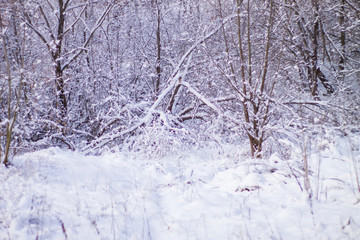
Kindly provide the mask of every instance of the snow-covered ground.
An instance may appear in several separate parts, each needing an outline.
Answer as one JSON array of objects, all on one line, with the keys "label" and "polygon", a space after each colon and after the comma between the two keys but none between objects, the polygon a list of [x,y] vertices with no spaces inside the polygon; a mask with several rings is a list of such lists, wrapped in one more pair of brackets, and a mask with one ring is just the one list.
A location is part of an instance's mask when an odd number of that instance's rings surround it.
[{"label": "snow-covered ground", "polygon": [[117,153],[110,153],[99,156],[86,156],[78,152],[73,152],[52,148],[19,156],[14,159],[14,166],[8,169],[0,166],[0,239],[151,239],[155,240],[182,239],[322,239],[360,239],[360,198],[356,177],[359,166],[358,146],[356,140],[351,143],[344,140],[332,143],[320,141],[317,145],[318,151],[313,151],[306,154],[310,168],[309,191],[305,191],[303,164],[304,152],[293,153],[290,159],[285,160],[276,152],[268,159],[251,159],[233,146],[226,146],[221,150],[207,149],[185,152],[159,159],[146,159],[140,155]]}]

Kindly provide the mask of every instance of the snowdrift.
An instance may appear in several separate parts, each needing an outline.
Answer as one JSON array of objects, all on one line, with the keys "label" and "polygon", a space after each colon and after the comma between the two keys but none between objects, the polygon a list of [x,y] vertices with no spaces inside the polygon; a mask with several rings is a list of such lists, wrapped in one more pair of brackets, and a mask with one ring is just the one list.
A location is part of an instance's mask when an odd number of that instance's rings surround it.
[{"label": "snowdrift", "polygon": [[360,239],[360,196],[356,184],[358,156],[354,156],[354,151],[345,148],[352,146],[343,141],[328,145],[320,151],[309,153],[310,190],[305,190],[301,155],[291,155],[291,159],[284,160],[278,153],[273,153],[269,159],[251,159],[234,146],[226,145],[221,151],[216,149],[207,149],[185,152],[159,159],[146,159],[140,154],[110,153],[99,156],[86,156],[78,152],[71,152],[53,148],[26,154],[16,157],[11,168],[0,167],[0,239],[185,239]]}]

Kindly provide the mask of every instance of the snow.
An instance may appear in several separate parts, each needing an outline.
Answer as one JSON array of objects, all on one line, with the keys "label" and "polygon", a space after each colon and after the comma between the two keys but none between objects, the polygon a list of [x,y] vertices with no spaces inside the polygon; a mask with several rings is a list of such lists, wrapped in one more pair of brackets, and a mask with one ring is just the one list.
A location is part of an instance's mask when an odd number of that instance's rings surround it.
[{"label": "snow", "polygon": [[[299,185],[286,163],[275,153],[268,159],[252,159],[244,154],[242,149],[236,150],[236,146],[226,145],[222,152],[215,149],[205,149],[183,152],[159,159],[146,159],[141,154],[114,152],[98,156],[86,156],[79,152],[73,152],[52,148],[22,155],[15,158],[11,168],[0,167],[0,239],[198,239],[360,239],[360,195],[356,188],[353,164],[354,158],[347,149],[346,139],[339,139],[332,144],[323,139],[318,145],[323,151],[313,151],[309,160],[311,179],[312,199]],[[302,185],[304,181],[302,176],[296,176]]]}]

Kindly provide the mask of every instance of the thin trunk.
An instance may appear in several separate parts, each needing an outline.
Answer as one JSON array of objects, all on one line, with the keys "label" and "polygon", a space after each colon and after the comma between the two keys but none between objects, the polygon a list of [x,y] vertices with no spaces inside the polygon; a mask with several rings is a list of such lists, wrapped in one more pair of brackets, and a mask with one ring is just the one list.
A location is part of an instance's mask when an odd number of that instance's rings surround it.
[{"label": "thin trunk", "polygon": [[319,26],[319,5],[318,0],[312,0],[313,5],[314,9],[314,15],[313,36],[313,54],[311,58],[311,81],[310,85],[311,91],[312,96],[316,99],[318,99],[318,84],[317,80],[318,76],[318,48]]},{"label": "thin trunk", "polygon": [[8,82],[8,110],[7,108],[8,121],[6,125],[6,137],[5,154],[3,163],[6,167],[8,164],[8,160],[10,149],[11,137],[12,133],[11,122],[11,94],[12,90],[11,85],[12,80],[10,62],[8,56],[8,54],[5,42],[6,42],[5,37],[3,34],[3,43],[4,53],[5,57],[7,74]]},{"label": "thin trunk", "polygon": [[63,69],[61,63],[62,43],[65,23],[65,12],[63,0],[58,0],[59,6],[59,14],[58,29],[53,57],[55,64],[55,76],[56,92],[58,100],[58,107],[59,113],[58,120],[61,126],[63,127],[62,132],[64,135],[66,132],[66,128],[67,106],[67,101],[65,91],[65,85],[63,75]]},{"label": "thin trunk", "polygon": [[[238,37],[238,42],[240,55],[241,71],[241,75],[243,87],[242,91],[244,96],[247,96],[247,89],[245,75],[245,65],[244,67],[245,61],[243,47],[242,43],[241,32],[241,24],[240,11],[240,7],[243,1],[237,0],[237,23],[238,33],[237,31]],[[248,124],[250,122],[249,117],[249,112],[247,106],[245,102],[247,100],[244,100],[243,104],[243,108],[245,120]]]},{"label": "thin trunk", "polygon": [[264,64],[263,75],[262,75],[260,91],[262,95],[263,92],[265,87],[265,83],[268,70],[269,55],[270,43],[270,38],[272,21],[273,8],[272,10],[273,5],[273,1],[271,0],[270,1],[270,14],[267,29],[267,36],[265,49]]},{"label": "thin trunk", "polygon": [[[248,52],[248,81],[249,87],[252,87],[252,60],[251,43],[251,35],[250,18],[250,1],[248,1],[247,4],[247,12],[248,10],[247,19],[247,34]],[[250,99],[253,99],[253,94],[254,93],[250,92]]]},{"label": "thin trunk", "polygon": [[[91,68],[92,70],[91,65],[90,58],[88,54],[88,50],[83,51],[85,52],[86,56],[86,58],[85,56],[87,64],[90,70]],[[85,30],[84,28],[83,35],[83,44],[85,44],[87,40],[86,28]],[[84,11],[85,20],[88,21],[88,12],[86,7]],[[113,70],[112,64],[111,65],[111,69]],[[85,3],[87,3],[87,0],[85,0]],[[110,62],[112,63],[112,61]]]},{"label": "thin trunk", "polygon": [[[14,90],[17,97],[16,103],[14,107],[13,112],[11,107],[12,95],[12,85],[11,87],[12,82],[11,67],[9,57],[6,46],[5,36],[3,33],[3,43],[4,55],[6,63],[7,76],[8,80],[8,110],[7,108],[8,121],[6,125],[6,135],[5,154],[3,164],[8,167],[9,163],[10,147],[12,139],[13,130],[18,114],[20,110],[20,98],[23,82],[24,74],[22,70],[24,69],[24,57],[23,59],[24,53],[23,54],[24,45],[19,51],[19,55],[18,55],[20,62],[21,69],[20,72],[20,81],[18,87],[18,92],[16,92],[16,89]],[[2,31],[2,27],[1,17],[0,18],[0,28]]]},{"label": "thin trunk", "polygon": [[[62,127],[66,127],[67,107],[67,101],[65,92],[64,88],[65,90],[63,75],[63,71],[61,70],[61,66],[60,61],[58,61],[56,62],[55,71],[56,78],[55,80],[57,95],[58,99],[58,103],[59,117],[58,121]],[[65,129],[63,129],[63,133],[65,133]]]},{"label": "thin trunk", "polygon": [[[269,54],[270,46],[272,21],[273,13],[273,2],[274,1],[270,0],[270,13],[268,21],[267,31],[267,35],[265,49],[265,51],[263,73],[261,81],[260,94],[262,95],[265,88],[266,81],[268,69],[269,59]],[[262,131],[260,134],[260,126],[257,126],[257,133],[256,137],[258,138],[257,147],[257,156],[255,157],[261,158],[262,145],[264,141],[264,135]],[[262,125],[264,125],[267,120],[268,116],[269,106],[267,106],[266,109],[264,116],[262,120]],[[258,109],[260,108],[260,104],[264,104],[264,102],[260,101],[258,103]],[[272,88],[270,94],[271,96],[273,89],[274,85],[273,83]]]},{"label": "thin trunk", "polygon": [[344,22],[345,20],[345,11],[344,7],[345,3],[345,0],[342,0],[342,2],[340,6],[340,15],[339,19],[340,29],[340,36],[341,52],[339,61],[340,79],[343,80],[344,78],[345,60],[345,47],[346,39]]},{"label": "thin trunk", "polygon": [[161,15],[160,8],[158,0],[156,0],[157,16],[157,25],[156,36],[157,54],[156,65],[156,69],[157,77],[155,85],[155,91],[156,95],[158,94],[160,85],[161,77],[161,62],[160,64],[161,58],[161,30],[160,26],[161,22]]},{"label": "thin trunk", "polygon": [[235,85],[236,83],[236,77],[234,67],[232,62],[230,58],[230,54],[228,41],[227,38],[225,29],[225,25],[223,21],[224,20],[222,12],[221,0],[218,0],[219,8],[219,12],[220,18],[222,22],[222,26],[221,27],[224,41],[225,45],[225,51],[227,56],[227,60],[229,64],[231,75],[232,83],[230,84]]},{"label": "thin trunk", "polygon": [[177,86],[176,86],[174,91],[171,97],[168,108],[166,109],[171,113],[173,112],[173,108],[175,104],[176,97],[180,89],[181,85],[181,82],[182,80],[180,76],[179,81],[179,82]]},{"label": "thin trunk", "polygon": [[[252,156],[255,156],[257,152],[258,148],[258,141],[256,137],[258,136],[258,124],[255,116],[256,116],[258,110],[256,105],[255,102],[253,89],[250,90],[250,100],[249,100],[253,107],[253,112],[252,121],[252,132],[250,131],[249,130],[248,135],[250,143],[251,152]],[[251,12],[250,5],[250,1],[248,1],[247,4],[247,33],[248,55],[248,84],[250,88],[252,88],[252,58],[251,39],[251,31],[250,10]]]}]

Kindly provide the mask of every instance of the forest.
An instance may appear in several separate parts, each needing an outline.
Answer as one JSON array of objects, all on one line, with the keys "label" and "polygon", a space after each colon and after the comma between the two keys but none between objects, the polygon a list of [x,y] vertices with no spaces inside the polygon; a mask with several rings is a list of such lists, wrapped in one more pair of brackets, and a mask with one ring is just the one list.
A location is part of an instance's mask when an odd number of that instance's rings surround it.
[{"label": "forest", "polygon": [[[342,131],[356,131],[359,123],[360,32],[359,1],[345,0],[231,1],[172,0],[130,1],[49,0],[35,1],[28,0],[12,1],[3,0],[1,4],[1,112],[1,159],[6,165],[14,154],[54,146],[95,153],[111,147],[140,149],[151,147],[155,151],[177,143],[194,145],[209,141],[216,142],[249,142],[249,152],[256,157],[268,154],[277,138],[322,134],[324,127]],[[148,141],[143,134],[153,136]]]},{"label": "forest", "polygon": [[[314,199],[321,202],[322,191],[321,174],[328,168],[340,170],[342,165],[347,166],[348,182],[341,180],[341,185],[351,186],[349,192],[360,202],[360,1],[355,0],[33,0],[0,0],[0,144],[1,186],[12,174],[12,167],[21,169],[23,159],[37,158],[37,154],[51,156],[56,153],[70,166],[74,165],[61,157],[70,154],[81,162],[78,154],[93,159],[109,154],[127,154],[137,164],[137,158],[158,159],[178,158],[184,152],[214,151],[232,162],[231,168],[236,168],[243,163],[260,166],[275,174],[280,168],[275,164],[281,164],[297,188],[306,195],[312,209]],[[152,227],[148,225],[141,235],[121,235],[120,239],[163,239],[145,233]],[[235,189],[240,192],[261,191],[257,184]],[[65,220],[59,220],[60,235],[68,239]],[[200,235],[180,239],[225,239]],[[346,159],[337,166],[325,159]],[[102,240],[100,228],[91,220],[91,225]],[[66,165],[59,162],[50,166],[56,169]],[[271,230],[271,239],[283,239],[279,236]],[[342,228],[357,221],[352,217]],[[114,234],[104,239],[119,239]],[[5,221],[0,216],[0,230]],[[284,239],[298,239],[286,234]],[[242,239],[256,238],[247,234]]]}]

